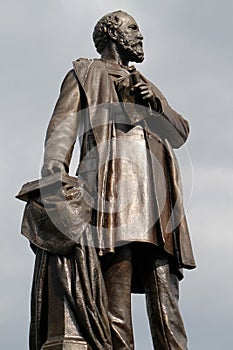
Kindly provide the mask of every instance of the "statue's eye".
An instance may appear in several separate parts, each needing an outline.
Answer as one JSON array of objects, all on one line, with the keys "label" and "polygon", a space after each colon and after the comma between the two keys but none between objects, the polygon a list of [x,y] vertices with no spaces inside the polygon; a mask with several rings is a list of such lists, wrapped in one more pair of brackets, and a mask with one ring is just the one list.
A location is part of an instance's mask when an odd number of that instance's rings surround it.
[{"label": "statue's eye", "polygon": [[138,30],[138,28],[136,24],[132,24],[127,27],[134,30]]}]

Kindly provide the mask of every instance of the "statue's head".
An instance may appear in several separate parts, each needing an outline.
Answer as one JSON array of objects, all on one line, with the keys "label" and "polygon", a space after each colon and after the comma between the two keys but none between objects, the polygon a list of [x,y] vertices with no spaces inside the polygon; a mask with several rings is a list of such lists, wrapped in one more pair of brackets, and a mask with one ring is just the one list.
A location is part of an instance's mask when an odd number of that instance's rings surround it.
[{"label": "statue's head", "polygon": [[102,54],[103,50],[112,43],[114,43],[120,55],[126,57],[128,61],[135,62],[139,63],[143,61],[144,57],[143,47],[142,43],[143,37],[136,22],[133,17],[129,15],[125,12],[119,10],[108,14],[102,17],[97,23],[94,29],[93,36],[94,43],[98,53]]}]

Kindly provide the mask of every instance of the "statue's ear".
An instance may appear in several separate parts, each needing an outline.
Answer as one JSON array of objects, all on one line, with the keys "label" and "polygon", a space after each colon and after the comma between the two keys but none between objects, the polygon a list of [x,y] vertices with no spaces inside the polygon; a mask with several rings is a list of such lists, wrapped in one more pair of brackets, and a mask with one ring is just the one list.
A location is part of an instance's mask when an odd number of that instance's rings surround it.
[{"label": "statue's ear", "polygon": [[107,30],[108,30],[108,33],[109,37],[112,41],[116,41],[118,37],[118,30],[119,26],[121,23],[121,21],[119,17],[118,16],[114,16],[114,18],[111,18],[111,22],[112,22],[110,26],[109,26]]},{"label": "statue's ear", "polygon": [[116,41],[117,39],[117,31],[114,27],[110,27],[109,29],[108,27],[108,33],[109,37],[112,41]]}]

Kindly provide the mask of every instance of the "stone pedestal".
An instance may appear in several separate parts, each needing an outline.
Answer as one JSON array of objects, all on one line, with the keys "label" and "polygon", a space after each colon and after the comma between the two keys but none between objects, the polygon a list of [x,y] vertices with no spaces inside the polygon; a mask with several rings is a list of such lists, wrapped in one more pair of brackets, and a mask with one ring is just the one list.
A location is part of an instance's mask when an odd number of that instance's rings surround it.
[{"label": "stone pedestal", "polygon": [[44,345],[43,344],[42,350],[90,350],[90,348],[85,341],[84,341],[80,338],[62,337],[56,337],[48,339]]}]

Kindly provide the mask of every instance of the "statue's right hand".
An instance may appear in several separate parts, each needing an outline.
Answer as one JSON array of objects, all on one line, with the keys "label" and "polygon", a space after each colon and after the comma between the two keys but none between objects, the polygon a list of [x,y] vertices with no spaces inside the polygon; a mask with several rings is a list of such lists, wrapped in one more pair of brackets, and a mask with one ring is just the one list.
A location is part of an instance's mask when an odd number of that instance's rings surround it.
[{"label": "statue's right hand", "polygon": [[44,163],[44,164],[41,171],[42,177],[44,177],[55,174],[56,173],[61,173],[66,174],[66,168],[64,163],[58,160],[51,160],[48,162]]}]

